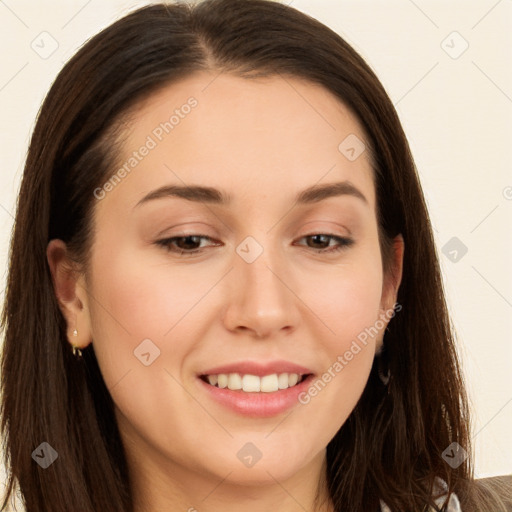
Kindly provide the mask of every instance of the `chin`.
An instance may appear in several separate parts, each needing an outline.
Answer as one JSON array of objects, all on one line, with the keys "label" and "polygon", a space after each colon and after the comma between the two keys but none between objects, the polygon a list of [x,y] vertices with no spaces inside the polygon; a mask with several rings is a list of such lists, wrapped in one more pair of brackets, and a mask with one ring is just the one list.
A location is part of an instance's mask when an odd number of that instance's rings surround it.
[{"label": "chin", "polygon": [[226,481],[236,485],[251,486],[263,486],[271,484],[273,485],[277,482],[283,482],[291,478],[307,466],[315,463],[315,456],[309,457],[307,451],[296,454],[291,453],[287,450],[271,449],[267,448],[268,452],[268,457],[263,454],[259,460],[248,460],[244,462],[244,452],[240,455],[241,461],[234,451],[234,457],[226,457],[220,456],[215,460],[221,464],[214,463],[215,468],[210,466],[210,471],[215,472],[217,476]]}]

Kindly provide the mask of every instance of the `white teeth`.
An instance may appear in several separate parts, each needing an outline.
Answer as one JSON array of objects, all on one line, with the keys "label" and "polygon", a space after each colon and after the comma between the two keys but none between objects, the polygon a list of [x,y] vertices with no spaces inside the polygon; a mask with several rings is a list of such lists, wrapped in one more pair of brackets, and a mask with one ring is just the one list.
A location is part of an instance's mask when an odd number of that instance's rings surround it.
[{"label": "white teeth", "polygon": [[271,375],[265,376],[261,378],[261,391],[264,392],[273,392],[278,391],[279,387],[278,386],[278,378],[277,374],[273,374]]},{"label": "white teeth", "polygon": [[236,373],[234,373],[228,375],[228,385],[227,387],[232,390],[238,390],[242,389],[243,385],[242,384],[242,379],[240,375]]},{"label": "white teeth", "polygon": [[228,374],[208,375],[207,379],[210,385],[216,386],[220,388],[227,388],[231,390],[242,390],[245,392],[263,392],[268,393],[286,389],[294,386],[303,379],[301,375],[294,373],[290,373],[272,374],[261,377],[249,374],[243,375],[236,373]]},{"label": "white teeth", "polygon": [[261,385],[261,381],[260,377],[252,375],[245,375],[242,377],[243,391],[248,392],[259,392],[260,390]]},{"label": "white teeth", "polygon": [[289,380],[288,375],[287,373],[283,373],[279,375],[278,380],[278,385],[279,389],[287,389],[289,384]]},{"label": "white teeth", "polygon": [[218,383],[217,383],[219,388],[226,388],[228,384],[228,376],[225,374],[219,374],[218,377]]}]

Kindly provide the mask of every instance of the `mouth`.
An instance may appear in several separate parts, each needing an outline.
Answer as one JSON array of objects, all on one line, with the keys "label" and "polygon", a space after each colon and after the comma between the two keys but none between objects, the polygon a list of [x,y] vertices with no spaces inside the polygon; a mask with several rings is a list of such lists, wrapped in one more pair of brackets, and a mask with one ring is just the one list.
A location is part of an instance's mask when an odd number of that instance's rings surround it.
[{"label": "mouth", "polygon": [[218,366],[203,369],[197,374],[199,387],[207,398],[223,408],[240,415],[256,418],[269,418],[281,414],[290,409],[302,404],[300,398],[308,389],[314,378],[314,374],[311,369],[291,361],[282,359],[269,361],[241,360]]},{"label": "mouth", "polygon": [[261,375],[232,372],[234,373],[212,373],[200,375],[197,381],[205,397],[222,407],[236,414],[251,418],[272,418],[296,407],[305,407],[299,398],[308,390],[314,379],[314,373],[276,373],[270,374],[265,372]]},{"label": "mouth", "polygon": [[233,373],[205,374],[199,377],[202,381],[213,387],[246,393],[273,393],[289,389],[299,385],[312,374],[286,373],[274,373],[261,376],[249,374]]}]

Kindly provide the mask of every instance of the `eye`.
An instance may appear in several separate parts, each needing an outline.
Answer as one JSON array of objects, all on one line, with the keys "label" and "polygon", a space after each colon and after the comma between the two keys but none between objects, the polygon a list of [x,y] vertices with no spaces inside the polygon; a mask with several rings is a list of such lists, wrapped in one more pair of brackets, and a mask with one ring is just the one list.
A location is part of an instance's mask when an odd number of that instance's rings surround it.
[{"label": "eye", "polygon": [[[349,247],[354,244],[354,240],[350,238],[345,237],[341,237],[333,234],[328,234],[318,233],[304,236],[300,239],[306,239],[311,240],[314,245],[319,245],[322,247],[311,247],[308,243],[308,247],[313,249],[315,252],[322,253],[329,252],[327,253],[337,252]],[[331,241],[335,241],[336,245],[329,245]]]},{"label": "eye", "polygon": [[185,234],[186,235],[172,237],[156,241],[157,245],[164,247],[170,252],[178,253],[181,255],[186,254],[186,255],[198,253],[203,251],[204,247],[200,245],[202,240],[207,240],[211,241],[214,240],[205,235]]},{"label": "eye", "polygon": [[[202,245],[201,241],[208,241],[213,242],[211,246],[220,245],[211,238],[205,235],[195,234],[183,234],[185,235],[171,237],[157,241],[156,244],[164,248],[169,252],[176,253],[181,256],[187,256],[203,252],[208,245]],[[332,234],[315,233],[303,237],[298,240],[307,240],[312,242],[313,246],[307,243],[307,247],[318,253],[334,253],[354,245],[354,240],[346,237],[342,237]],[[331,242],[336,242],[332,246]]]}]

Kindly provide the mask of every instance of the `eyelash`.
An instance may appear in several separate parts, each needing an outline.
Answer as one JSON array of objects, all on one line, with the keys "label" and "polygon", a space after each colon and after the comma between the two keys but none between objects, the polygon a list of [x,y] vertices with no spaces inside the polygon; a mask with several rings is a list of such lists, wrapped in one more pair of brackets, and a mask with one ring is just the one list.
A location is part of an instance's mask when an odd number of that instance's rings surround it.
[{"label": "eyelash", "polygon": [[[200,238],[212,241],[213,239],[205,235],[189,234],[184,234],[184,235],[172,237],[156,241],[156,244],[166,249],[167,251],[177,253],[181,256],[185,255],[185,257],[202,252],[204,248],[195,249],[187,251],[179,249],[172,248],[172,244],[177,240],[188,238]],[[354,244],[354,240],[350,238],[337,236],[337,235],[326,233],[313,233],[315,234],[306,235],[300,238],[301,240],[304,238],[310,238],[316,236],[325,236],[338,242],[337,246],[320,249],[311,248],[314,252],[322,254],[323,253],[337,253],[353,245]]]}]

